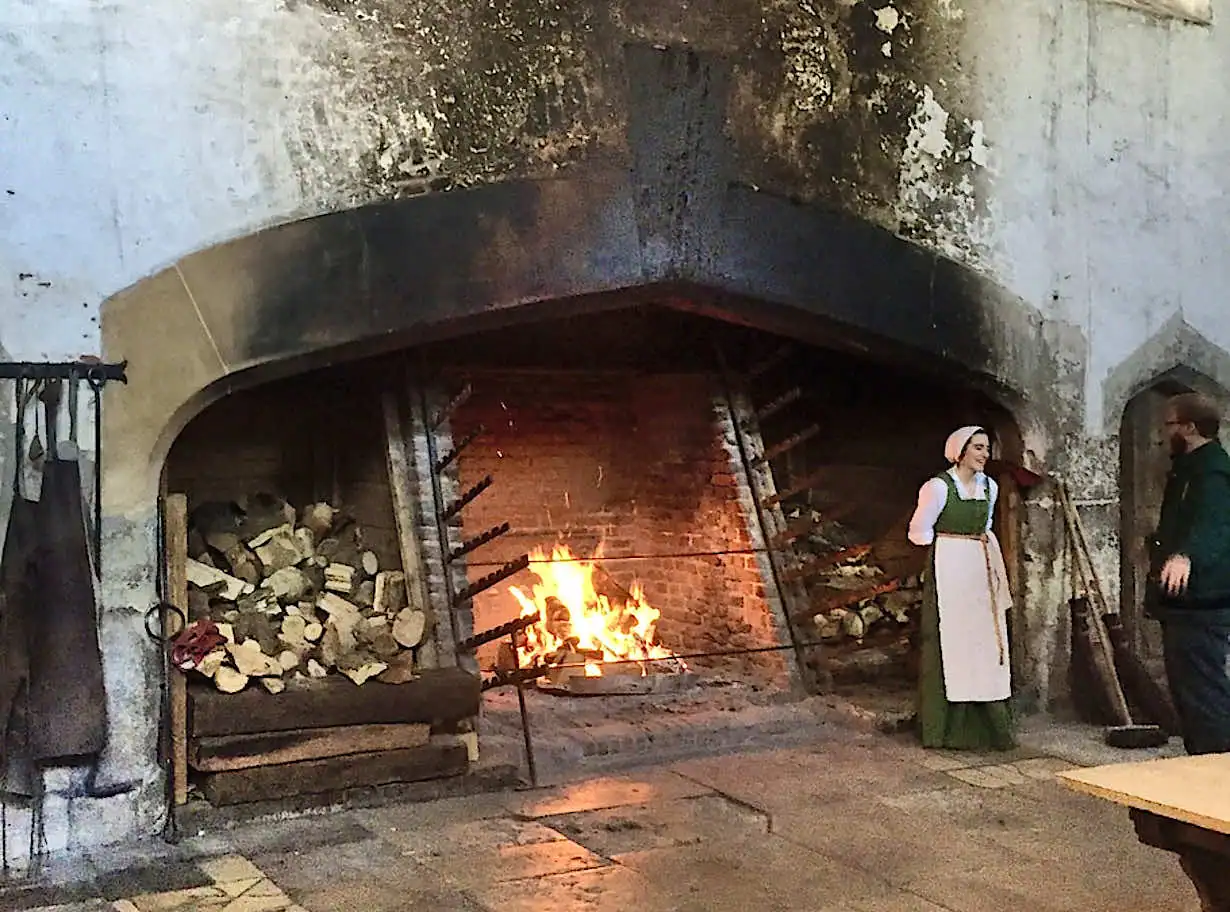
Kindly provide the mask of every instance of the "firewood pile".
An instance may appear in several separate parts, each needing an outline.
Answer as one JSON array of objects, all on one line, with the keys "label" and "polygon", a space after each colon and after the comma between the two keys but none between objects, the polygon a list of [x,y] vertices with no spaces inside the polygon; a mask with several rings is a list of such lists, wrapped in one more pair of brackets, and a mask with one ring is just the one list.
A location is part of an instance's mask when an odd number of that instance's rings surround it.
[{"label": "firewood pile", "polygon": [[402,684],[423,664],[432,626],[427,612],[413,605],[402,570],[381,567],[376,553],[364,547],[362,530],[352,517],[326,503],[314,503],[297,510],[280,498],[258,493],[239,502],[202,504],[192,512],[189,525],[189,626],[176,640],[173,655],[179,668],[210,679],[219,691],[236,694],[255,680],[272,694],[284,690],[288,680],[343,674],[358,686],[371,679]]},{"label": "firewood pile", "polygon": [[[901,581],[893,588],[859,600],[851,604],[834,607],[815,615],[813,620],[820,638],[828,642],[850,641],[859,642],[877,633],[904,632],[914,623],[922,602],[922,587],[917,577],[911,577]],[[829,589],[859,594],[875,591],[888,584],[886,576],[880,568],[868,563],[853,563],[838,565],[822,582]]]},{"label": "firewood pile", "polygon": [[[817,636],[825,642],[858,645],[868,637],[901,635],[907,633],[917,621],[922,601],[922,586],[917,574],[895,575],[885,570],[876,559],[880,548],[858,543],[857,536],[840,522],[825,519],[819,512],[810,511],[814,529],[804,542],[804,549],[816,557],[836,554],[844,557],[811,581],[811,591],[821,594],[812,606],[819,610],[811,617]],[[797,508],[788,516],[793,522],[803,514],[803,508]]]}]

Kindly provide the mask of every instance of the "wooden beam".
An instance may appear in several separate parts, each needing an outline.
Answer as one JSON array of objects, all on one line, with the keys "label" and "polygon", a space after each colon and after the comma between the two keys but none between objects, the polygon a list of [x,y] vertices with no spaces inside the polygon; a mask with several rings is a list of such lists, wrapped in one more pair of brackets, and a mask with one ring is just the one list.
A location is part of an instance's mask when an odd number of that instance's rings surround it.
[{"label": "wooden beam", "polygon": [[284,692],[274,696],[261,688],[250,688],[235,694],[221,694],[211,684],[193,682],[188,690],[193,738],[325,728],[348,725],[451,722],[475,716],[479,711],[481,678],[458,667],[425,670],[412,680],[402,684],[386,684],[371,680],[358,687],[342,675],[291,683]]},{"label": "wooden beam", "polygon": [[357,725],[295,731],[213,737],[193,740],[190,749],[190,759],[193,769],[205,772],[229,771],[309,760],[420,747],[430,742],[431,727],[426,724],[395,724],[391,725]]},{"label": "wooden beam", "polygon": [[[164,501],[164,552],[168,586],[167,599],[187,617],[189,609],[187,569],[188,553],[188,502],[185,494],[169,494]],[[184,805],[188,798],[188,729],[187,682],[185,674],[177,668],[169,667],[171,772],[175,805]]]},{"label": "wooden beam", "polygon": [[334,757],[212,773],[205,776],[203,786],[206,797],[214,807],[281,799],[302,795],[338,792],[348,789],[450,777],[464,774],[469,766],[467,747],[462,744],[431,744],[420,747]]},{"label": "wooden beam", "polygon": [[[435,629],[433,608],[430,602],[426,567],[419,537],[421,515],[419,511],[413,472],[412,450],[408,444],[397,398],[394,394],[387,392],[382,395],[382,404],[386,442],[386,460],[400,555],[405,579],[407,596],[410,606],[424,613],[430,629]],[[416,653],[416,664],[424,668],[439,667],[438,644],[434,641],[423,644]]]}]

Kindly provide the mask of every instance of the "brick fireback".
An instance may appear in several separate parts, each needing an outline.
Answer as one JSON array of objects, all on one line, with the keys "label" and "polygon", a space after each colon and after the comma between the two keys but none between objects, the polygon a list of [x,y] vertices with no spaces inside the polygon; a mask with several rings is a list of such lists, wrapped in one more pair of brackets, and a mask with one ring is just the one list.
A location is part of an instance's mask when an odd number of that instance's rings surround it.
[{"label": "brick fireback", "polygon": [[[459,467],[463,488],[491,473],[496,484],[464,513],[464,534],[469,536],[506,521],[513,530],[481,553],[482,562],[470,562],[470,578],[478,578],[497,564],[538,547],[567,544],[577,556],[589,557],[601,543],[604,559],[600,567],[625,589],[639,579],[648,601],[660,611],[659,640],[679,653],[779,645],[740,497],[746,482],[723,437],[722,417],[726,409],[716,377],[700,374],[487,372],[469,377],[475,393],[453,416],[453,436],[458,440],[482,423],[488,431],[464,452]],[[474,603],[475,629],[485,629],[517,616],[518,607],[505,584],[480,595]],[[733,659],[697,661],[691,664],[777,678],[784,670],[782,655],[771,653]],[[531,571],[523,571],[510,584],[531,585]],[[488,664],[494,653],[479,654]]]}]

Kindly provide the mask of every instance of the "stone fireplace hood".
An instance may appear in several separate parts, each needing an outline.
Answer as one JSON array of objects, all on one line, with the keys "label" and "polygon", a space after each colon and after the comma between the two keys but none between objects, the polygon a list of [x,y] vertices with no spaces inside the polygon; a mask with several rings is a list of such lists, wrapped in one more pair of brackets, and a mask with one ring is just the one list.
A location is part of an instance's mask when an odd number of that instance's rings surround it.
[{"label": "stone fireplace hood", "polygon": [[210,402],[237,388],[326,363],[386,351],[506,323],[622,306],[638,300],[687,307],[810,341],[851,344],[871,354],[945,364],[1010,391],[1026,388],[1022,378],[1047,375],[1040,321],[1000,290],[963,267],[844,214],[815,209],[734,185],[708,203],[673,209],[682,189],[673,182],[646,186],[637,174],[591,173],[566,179],[519,181],[380,204],[294,222],[197,252],[107,300],[102,311],[104,357],[129,360],[129,386],[107,388],[104,415],[104,505],[107,515],[135,517],[150,510],[166,450],[187,421]]}]

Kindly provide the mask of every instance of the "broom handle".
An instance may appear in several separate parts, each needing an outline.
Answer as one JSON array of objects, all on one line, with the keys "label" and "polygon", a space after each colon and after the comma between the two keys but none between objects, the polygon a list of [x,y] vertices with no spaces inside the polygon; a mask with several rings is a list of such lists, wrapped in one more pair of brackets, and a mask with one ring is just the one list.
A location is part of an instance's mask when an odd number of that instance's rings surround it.
[{"label": "broom handle", "polygon": [[1101,616],[1105,609],[1105,599],[1097,573],[1088,550],[1080,518],[1072,501],[1065,481],[1060,480],[1058,485],[1068,534],[1075,545],[1074,551],[1077,558],[1077,571],[1084,575],[1079,558],[1082,554],[1089,573],[1085,578],[1085,589],[1095,591],[1100,610],[1094,611],[1091,623],[1096,633],[1098,645],[1110,672],[1111,698],[1116,710],[1129,725],[1133,724],[1132,716],[1115,667],[1113,650]]}]

